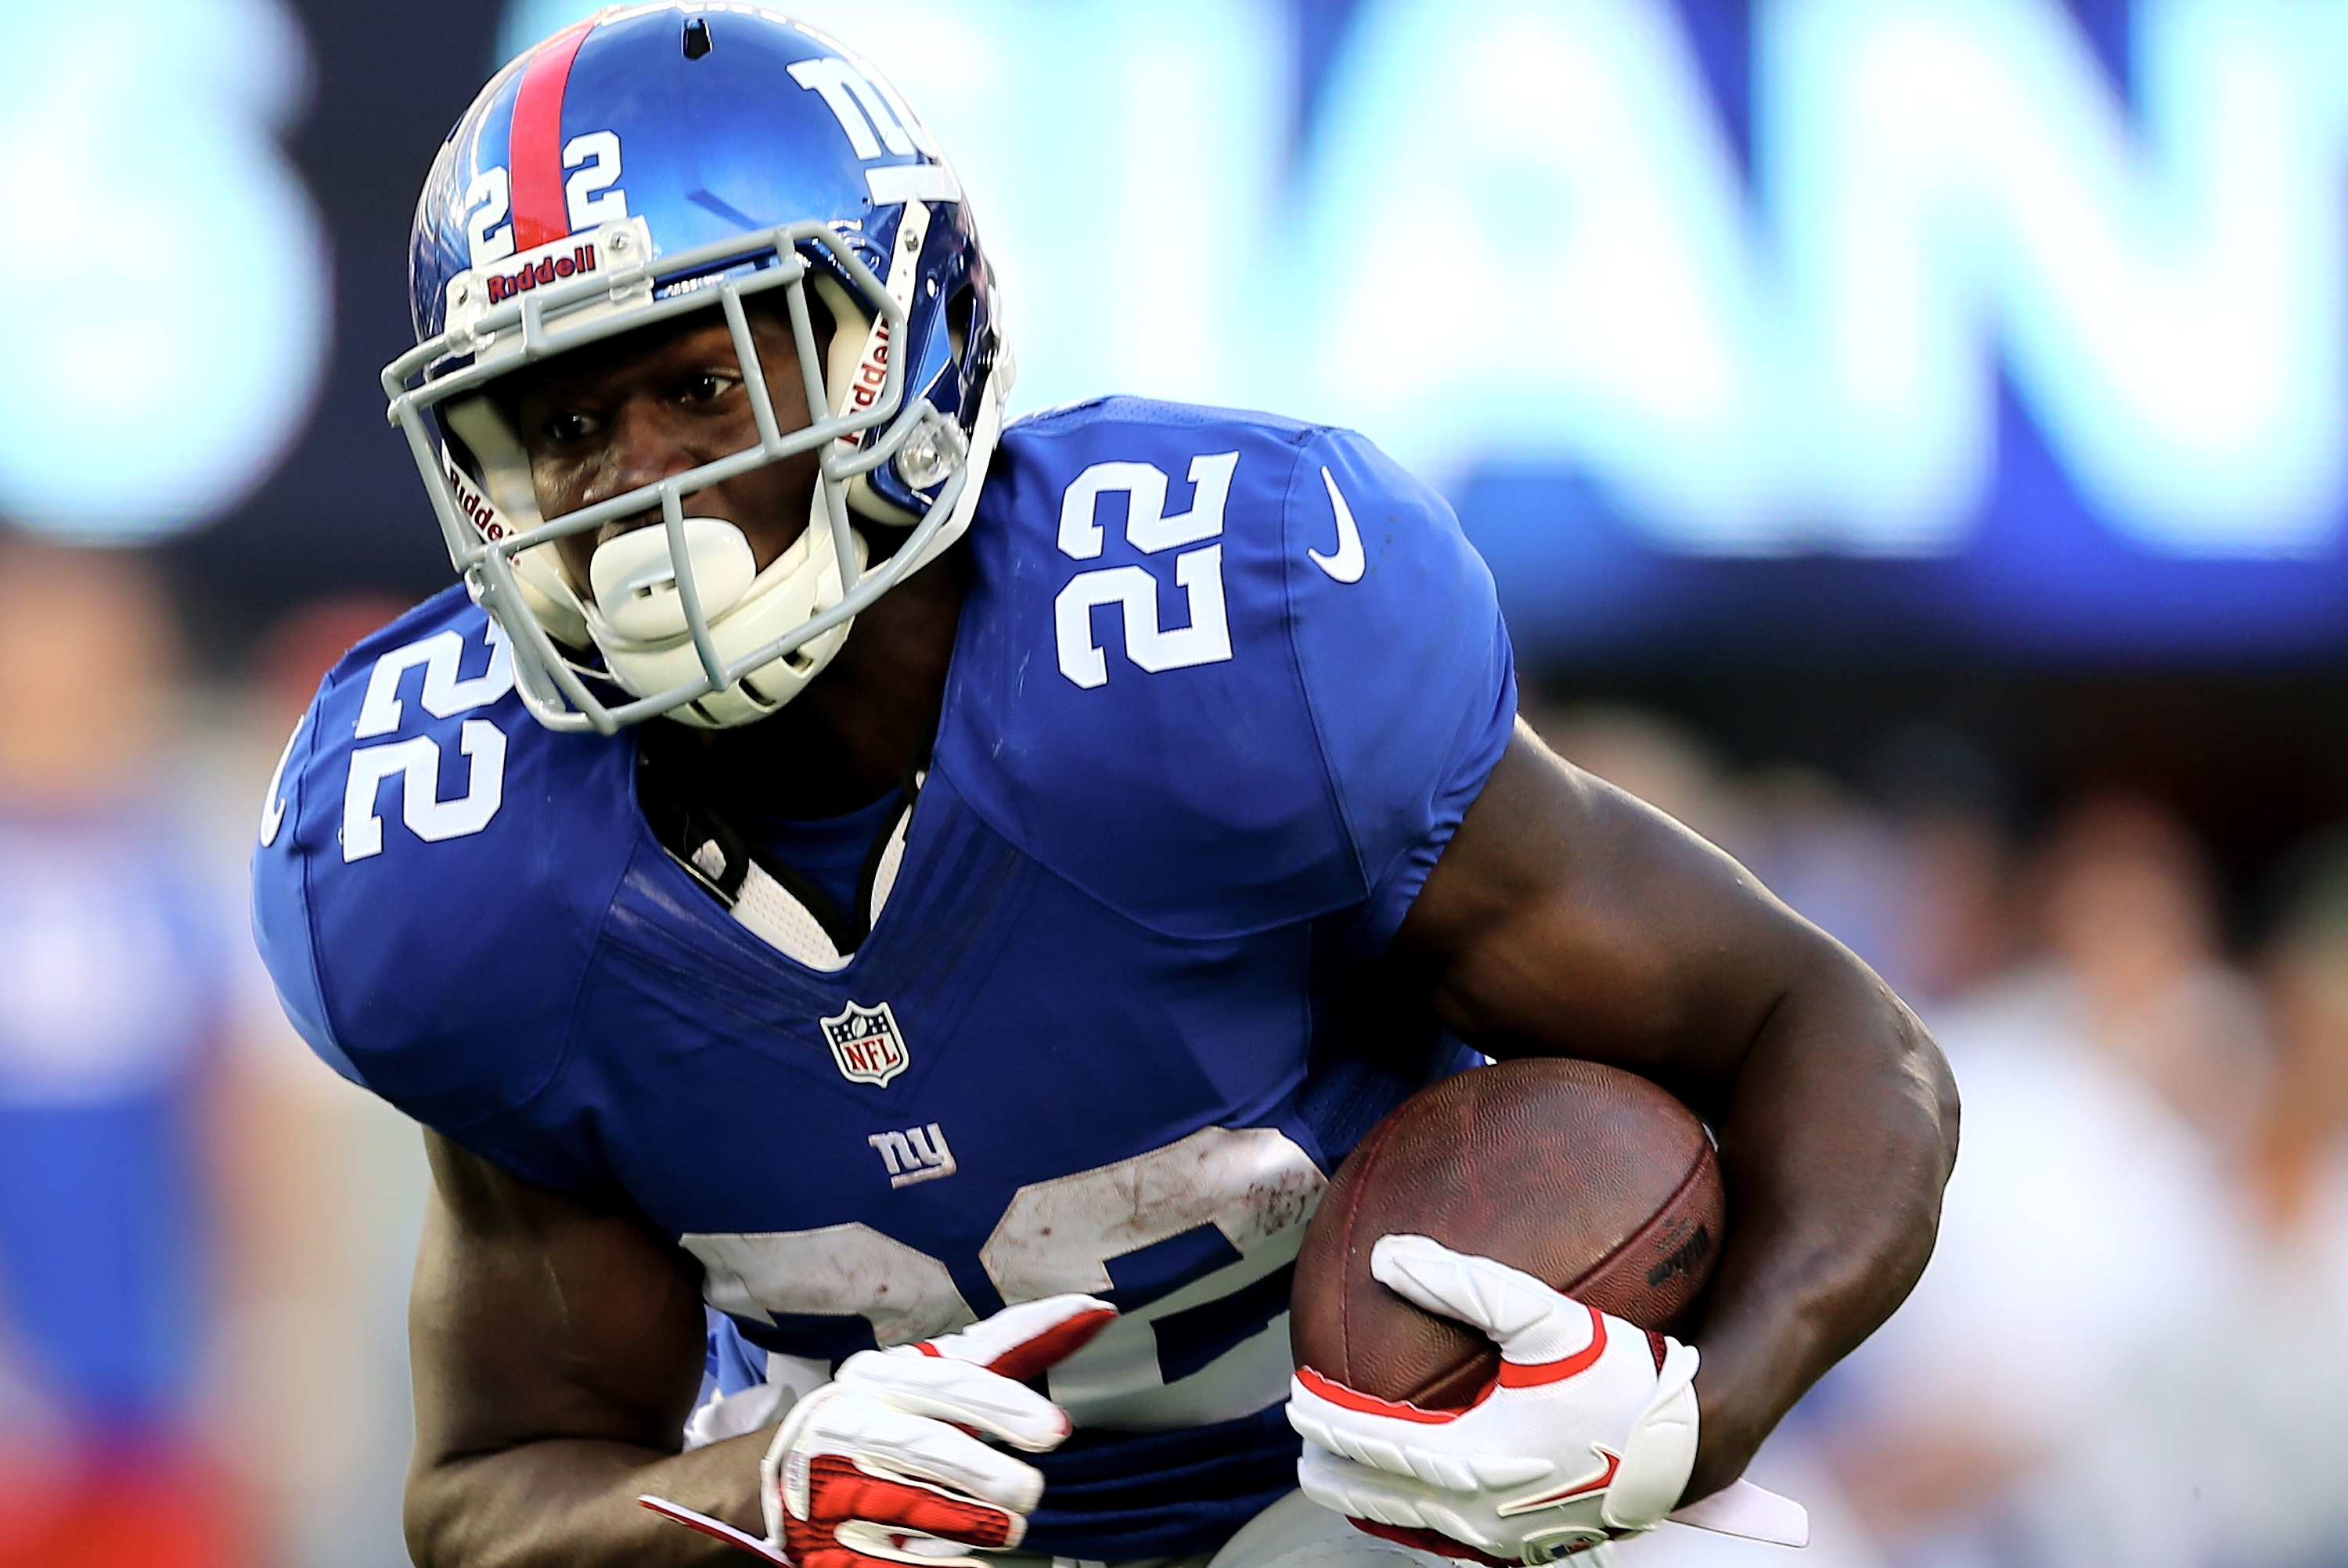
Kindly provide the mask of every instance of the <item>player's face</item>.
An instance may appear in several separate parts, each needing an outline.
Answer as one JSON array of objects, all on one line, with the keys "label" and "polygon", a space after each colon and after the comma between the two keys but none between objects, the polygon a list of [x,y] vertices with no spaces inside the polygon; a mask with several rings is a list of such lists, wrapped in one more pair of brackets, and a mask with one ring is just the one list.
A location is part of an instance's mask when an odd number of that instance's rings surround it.
[{"label": "player's face", "polygon": [[[521,374],[504,396],[528,454],[540,512],[551,519],[755,446],[758,439],[750,399],[727,326],[716,314],[622,337]],[[807,525],[818,475],[819,454],[808,452],[752,470],[685,497],[685,515],[724,518],[742,528],[762,569],[793,542]],[[748,317],[778,424],[786,433],[808,424],[808,405],[788,325],[755,311]],[[659,522],[658,507],[558,541],[572,585],[589,593],[589,565],[597,546],[633,528]]]}]

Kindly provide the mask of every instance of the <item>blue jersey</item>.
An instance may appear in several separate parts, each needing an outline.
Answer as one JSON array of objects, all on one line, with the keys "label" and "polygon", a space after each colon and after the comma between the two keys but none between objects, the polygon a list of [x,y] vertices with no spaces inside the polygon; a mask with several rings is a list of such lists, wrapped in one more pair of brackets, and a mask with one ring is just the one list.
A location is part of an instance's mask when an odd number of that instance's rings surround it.
[{"label": "blue jersey", "polygon": [[1048,1379],[1079,1431],[1052,1456],[1027,1550],[1097,1560],[1209,1550],[1292,1482],[1294,1443],[1284,1423],[1289,1267],[1326,1173],[1377,1117],[1445,1064],[1432,1033],[1416,1053],[1350,1051],[1328,1024],[1348,968],[1385,946],[1506,744],[1516,706],[1510,653],[1489,577],[1441,499],[1355,435],[1255,415],[1114,399],[1032,416],[1006,431],[968,540],[973,559],[932,754],[914,800],[868,864],[845,926],[697,828],[664,843],[646,819],[634,738],[553,735],[526,718],[496,632],[454,589],[356,648],[325,682],[281,770],[256,866],[256,927],[288,1011],[326,1061],[454,1141],[535,1183],[624,1193],[704,1264],[706,1298],[764,1351],[820,1360],[942,1332],[1011,1303],[1070,1290],[1107,1296],[1124,1316]]}]

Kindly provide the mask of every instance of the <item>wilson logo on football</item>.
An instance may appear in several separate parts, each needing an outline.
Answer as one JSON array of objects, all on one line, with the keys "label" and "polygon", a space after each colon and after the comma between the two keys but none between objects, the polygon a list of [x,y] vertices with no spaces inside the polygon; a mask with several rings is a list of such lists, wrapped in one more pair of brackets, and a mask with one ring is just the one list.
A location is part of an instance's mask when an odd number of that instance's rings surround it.
[{"label": "wilson logo on football", "polygon": [[884,1086],[908,1065],[909,1056],[904,1039],[888,1002],[872,1009],[849,1003],[843,1012],[822,1019],[819,1022],[840,1072],[850,1081]]},{"label": "wilson logo on football", "polygon": [[534,261],[526,259],[511,272],[490,272],[486,281],[487,302],[492,306],[504,302],[518,293],[600,270],[595,244],[582,243],[572,246],[567,254],[540,256]]}]

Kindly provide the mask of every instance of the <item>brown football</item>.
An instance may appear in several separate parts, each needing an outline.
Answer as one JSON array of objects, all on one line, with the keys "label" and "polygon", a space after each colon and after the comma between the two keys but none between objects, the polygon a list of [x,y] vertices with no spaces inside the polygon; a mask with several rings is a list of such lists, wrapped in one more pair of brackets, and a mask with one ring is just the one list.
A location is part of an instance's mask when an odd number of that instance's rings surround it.
[{"label": "brown football", "polygon": [[1529,1058],[1460,1072],[1416,1094],[1378,1123],[1341,1166],[1310,1225],[1295,1270],[1291,1338],[1295,1361],[1362,1391],[1436,1409],[1468,1404],[1497,1372],[1497,1350],[1481,1334],[1418,1308],[1372,1278],[1371,1248],[1385,1234],[1423,1234],[1456,1249],[1494,1257],[1648,1330],[1681,1329],[1709,1278],[1724,1235],[1725,1194],[1711,1142],[1700,1121],[1667,1091],[1632,1073],[1585,1061]]}]

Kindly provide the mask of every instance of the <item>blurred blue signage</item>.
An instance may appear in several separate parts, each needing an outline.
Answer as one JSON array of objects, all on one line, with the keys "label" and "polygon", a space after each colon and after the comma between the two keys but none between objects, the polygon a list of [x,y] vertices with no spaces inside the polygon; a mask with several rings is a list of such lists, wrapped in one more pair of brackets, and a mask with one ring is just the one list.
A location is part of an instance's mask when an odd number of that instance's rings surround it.
[{"label": "blurred blue signage", "polygon": [[[1070,6],[1052,0],[835,0],[799,7],[899,81],[956,159],[1005,279],[1028,407],[1112,389],[1266,407],[1355,425],[1448,489],[1500,573],[1521,641],[1552,652],[1762,637],[2039,650],[2292,651],[2348,646],[2348,0],[1289,0]],[[516,45],[586,7],[525,0],[508,14]]]}]

